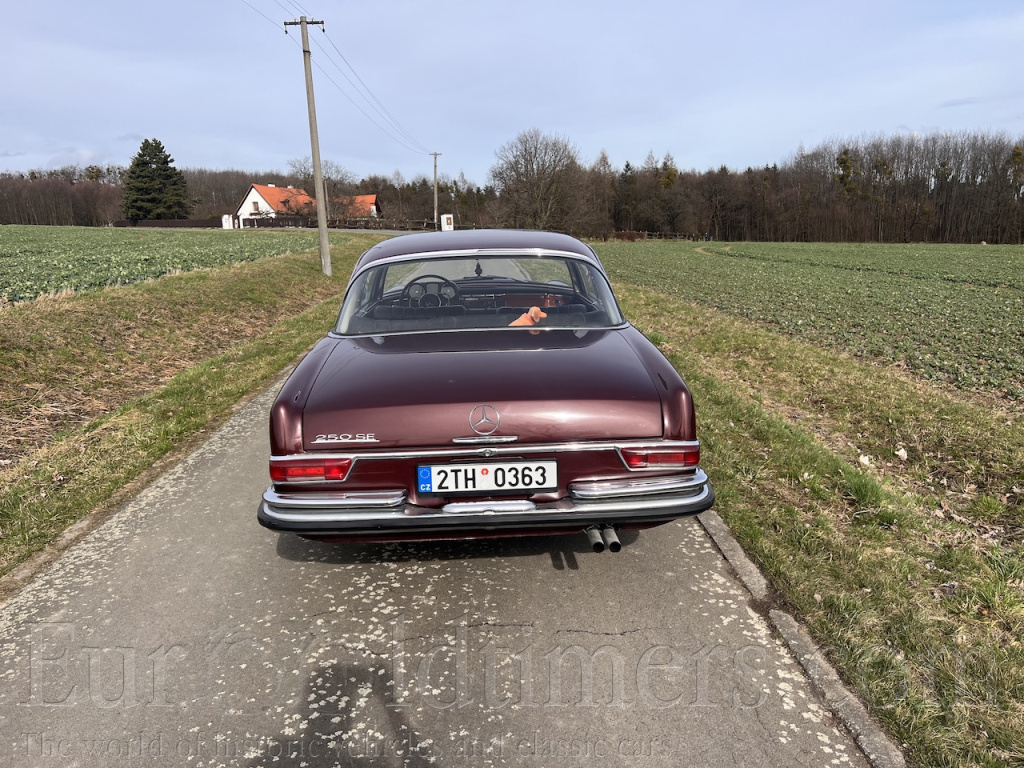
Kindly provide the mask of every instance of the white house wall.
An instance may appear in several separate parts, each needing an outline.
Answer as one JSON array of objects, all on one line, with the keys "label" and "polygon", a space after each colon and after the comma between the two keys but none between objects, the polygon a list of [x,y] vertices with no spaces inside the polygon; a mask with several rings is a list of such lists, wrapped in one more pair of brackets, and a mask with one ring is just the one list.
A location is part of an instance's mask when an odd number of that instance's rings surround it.
[{"label": "white house wall", "polygon": [[[239,207],[236,214],[240,219],[248,218],[269,217],[277,216],[275,212],[259,192],[251,187],[248,193]],[[254,210],[253,203],[257,204],[259,208],[258,212]]]}]

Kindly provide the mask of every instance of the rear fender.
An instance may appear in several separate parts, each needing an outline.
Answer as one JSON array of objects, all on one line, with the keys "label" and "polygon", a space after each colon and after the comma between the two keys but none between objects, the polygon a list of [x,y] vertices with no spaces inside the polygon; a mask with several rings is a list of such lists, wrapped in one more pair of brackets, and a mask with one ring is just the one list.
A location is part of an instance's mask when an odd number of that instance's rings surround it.
[{"label": "rear fender", "polygon": [[272,407],[270,417],[270,434],[271,454],[277,456],[289,455],[303,452],[302,414],[312,386],[338,341],[326,337],[316,345],[297,366],[281,389]]},{"label": "rear fender", "polygon": [[635,327],[631,327],[623,334],[633,350],[643,362],[662,401],[664,432],[664,439],[673,440],[693,441],[697,439],[696,430],[695,410],[691,393],[679,374],[657,347],[652,343]]}]

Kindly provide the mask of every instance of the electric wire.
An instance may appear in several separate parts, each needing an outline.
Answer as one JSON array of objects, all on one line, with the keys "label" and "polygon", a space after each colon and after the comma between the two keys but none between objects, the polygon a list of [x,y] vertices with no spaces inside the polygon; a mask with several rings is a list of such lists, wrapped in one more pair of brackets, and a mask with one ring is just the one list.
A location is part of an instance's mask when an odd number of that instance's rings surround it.
[{"label": "electric wire", "polygon": [[[354,100],[351,95],[336,82],[331,76],[324,72],[332,84],[369,120],[382,131],[398,143],[412,151],[424,154],[429,154],[429,150],[398,123],[395,119],[372,94],[368,97],[331,56],[326,49],[314,40],[314,42],[323,54],[346,80],[367,105],[386,123],[390,126],[391,130],[383,126],[358,104]],[[353,68],[353,73],[358,79],[358,75]],[[398,132],[398,137],[392,131]],[[323,68],[318,66],[323,73]]]},{"label": "electric wire", "polygon": [[430,154],[396,136],[378,122],[359,105],[334,79],[314,58],[313,62],[317,68],[338,91],[370,122],[382,132],[397,143],[415,153],[422,154]]},{"label": "electric wire", "polygon": [[[379,114],[386,118],[388,122],[406,138],[423,152],[429,154],[429,150],[404,128],[366,84],[329,35],[325,31],[325,36],[338,55],[355,77],[365,94],[363,98],[367,100]],[[356,86],[340,67],[337,67],[351,84],[359,90],[359,86]],[[325,55],[330,59],[329,53],[324,51]]]},{"label": "electric wire", "polygon": [[[377,114],[383,122],[390,126],[390,130],[366,111],[320,64],[317,60],[313,59],[318,69],[337,90],[372,124],[379,130],[401,146],[417,154],[430,155],[430,151],[397,120],[367,85],[324,29],[323,33],[334,50],[354,76],[358,84],[348,75],[343,67],[332,57],[331,53],[313,37],[313,42],[325,57],[344,78],[371,110]],[[246,0],[240,1],[278,28],[279,24]],[[274,0],[275,4],[290,15],[293,11],[285,6],[280,0]],[[305,15],[301,5],[293,0],[288,1]]]},{"label": "electric wire", "polygon": [[[290,1],[291,8],[288,7],[279,0],[274,0],[275,4],[288,14],[292,14],[296,20],[302,15],[309,16],[298,3]],[[296,14],[296,9],[299,12]]]},{"label": "electric wire", "polygon": [[261,16],[277,28],[279,28],[279,23],[275,21],[261,11],[257,8],[245,0],[239,0],[244,4],[259,15]]}]

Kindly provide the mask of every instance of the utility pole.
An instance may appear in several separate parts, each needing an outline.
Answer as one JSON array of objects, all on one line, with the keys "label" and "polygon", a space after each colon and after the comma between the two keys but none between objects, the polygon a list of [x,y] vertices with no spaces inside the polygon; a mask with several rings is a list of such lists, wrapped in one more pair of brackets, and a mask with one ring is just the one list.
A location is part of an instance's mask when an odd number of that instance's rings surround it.
[{"label": "utility pole", "polygon": [[316,117],[311,66],[311,55],[308,36],[308,24],[324,26],[324,21],[308,20],[302,15],[298,21],[284,22],[286,35],[288,26],[300,25],[303,52],[312,157],[319,236],[320,254],[323,274],[331,277],[332,271],[327,224],[327,201],[322,173]]},{"label": "utility pole", "polygon": [[442,153],[434,152],[432,154],[434,161],[434,172],[433,181],[434,203],[434,228],[435,232],[439,228],[438,225],[439,220],[438,211],[438,197],[437,174],[437,157]]}]

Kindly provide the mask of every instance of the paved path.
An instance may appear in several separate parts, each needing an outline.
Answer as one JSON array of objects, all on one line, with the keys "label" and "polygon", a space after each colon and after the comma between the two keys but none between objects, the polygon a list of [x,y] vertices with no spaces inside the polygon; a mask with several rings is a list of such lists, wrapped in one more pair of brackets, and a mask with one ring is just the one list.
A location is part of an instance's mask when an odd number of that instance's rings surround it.
[{"label": "paved path", "polygon": [[266,483],[266,416],[273,393],[268,392],[246,407],[208,441],[70,550],[4,606],[0,615],[0,766],[486,766],[865,766],[867,762],[850,737],[838,727],[697,519],[690,519],[629,536],[621,553],[590,553],[584,536],[414,545],[327,546],[271,533],[256,524],[255,505]]}]

